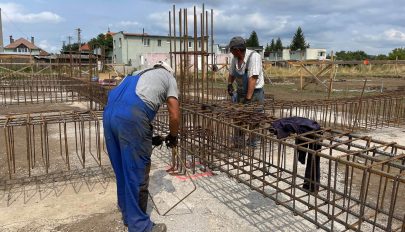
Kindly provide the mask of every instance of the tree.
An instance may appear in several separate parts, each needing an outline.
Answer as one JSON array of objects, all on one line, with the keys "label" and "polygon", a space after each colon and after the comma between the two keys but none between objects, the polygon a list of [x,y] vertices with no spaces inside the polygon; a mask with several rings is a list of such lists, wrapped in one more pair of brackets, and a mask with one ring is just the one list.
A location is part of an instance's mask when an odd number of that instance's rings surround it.
[{"label": "tree", "polygon": [[260,46],[259,43],[258,37],[256,32],[254,31],[253,30],[249,38],[246,42],[246,46],[249,47],[256,47]]},{"label": "tree", "polygon": [[379,54],[379,55],[373,57],[372,59],[375,60],[387,60],[388,59],[387,55],[383,54]]},{"label": "tree", "polygon": [[284,47],[283,48],[282,42],[280,38],[281,37],[278,37],[275,44],[274,49],[274,51],[280,52],[282,51]]},{"label": "tree", "polygon": [[100,33],[96,38],[92,38],[89,42],[90,47],[93,49],[99,47],[103,47],[101,48],[105,49],[105,53],[108,54],[113,48],[113,39],[111,35],[109,34],[104,34]]},{"label": "tree", "polygon": [[353,51],[355,52],[349,51],[342,51],[336,52],[335,57],[338,60],[350,61],[351,60],[363,60],[368,59],[371,57],[363,51],[357,50],[359,51]]},{"label": "tree", "polygon": [[[74,43],[72,44],[64,45],[61,50],[61,53],[73,51],[71,52],[77,52],[79,51],[79,44],[78,43]],[[81,47],[83,44],[80,45]]]},{"label": "tree", "polygon": [[276,46],[274,39],[274,37],[271,41],[270,47],[270,51],[274,52],[276,49],[275,45]]},{"label": "tree", "polygon": [[393,60],[397,60],[395,59],[401,60],[405,60],[405,48],[396,48],[392,50],[388,55],[388,59]]},{"label": "tree", "polygon": [[306,50],[304,49],[309,48],[309,43],[308,45],[305,41],[305,38],[303,33],[301,27],[298,27],[298,28],[295,34],[291,43],[290,48],[292,51],[301,50]]},{"label": "tree", "polygon": [[265,50],[265,52],[271,52],[271,50],[269,44],[267,43]]}]

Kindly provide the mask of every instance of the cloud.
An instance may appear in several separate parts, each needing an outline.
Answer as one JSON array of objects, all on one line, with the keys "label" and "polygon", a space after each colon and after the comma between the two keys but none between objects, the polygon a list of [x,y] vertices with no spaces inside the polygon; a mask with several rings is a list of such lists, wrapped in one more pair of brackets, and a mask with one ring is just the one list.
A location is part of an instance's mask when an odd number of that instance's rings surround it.
[{"label": "cloud", "polygon": [[59,52],[60,48],[60,46],[56,46],[48,42],[50,41],[46,40],[42,40],[40,41],[38,42],[40,43],[36,43],[37,46],[42,49],[50,53],[55,53]]},{"label": "cloud", "polygon": [[141,24],[139,22],[133,21],[120,21],[117,25],[117,26],[122,27],[127,27],[125,28],[129,27],[138,26]]},{"label": "cloud", "polygon": [[397,30],[393,29],[389,29],[384,32],[385,37],[386,35],[387,40],[398,41],[400,41],[405,42],[405,32],[404,32]]},{"label": "cloud", "polygon": [[37,13],[27,13],[23,6],[18,4],[12,3],[0,3],[0,7],[2,11],[2,18],[4,22],[14,22],[31,24],[34,23],[41,23],[45,22],[50,23],[58,23],[64,21],[62,17],[55,13],[47,11],[45,11]]}]

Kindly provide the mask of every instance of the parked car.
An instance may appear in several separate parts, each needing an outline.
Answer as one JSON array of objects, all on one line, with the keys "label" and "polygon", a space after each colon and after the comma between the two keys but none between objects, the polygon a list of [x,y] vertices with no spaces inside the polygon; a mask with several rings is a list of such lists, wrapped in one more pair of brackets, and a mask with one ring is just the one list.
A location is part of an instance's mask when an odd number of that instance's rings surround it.
[{"label": "parked car", "polygon": [[94,76],[91,78],[91,82],[99,82],[99,78],[100,77]]},{"label": "parked car", "polygon": [[100,81],[100,85],[105,86],[116,86],[117,84],[116,80],[112,79],[105,79]]}]

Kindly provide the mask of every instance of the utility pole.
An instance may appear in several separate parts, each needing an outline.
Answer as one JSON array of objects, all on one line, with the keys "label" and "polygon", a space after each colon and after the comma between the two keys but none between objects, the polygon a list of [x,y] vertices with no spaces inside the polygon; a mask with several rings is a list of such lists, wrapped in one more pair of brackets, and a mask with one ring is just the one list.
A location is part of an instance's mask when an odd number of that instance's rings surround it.
[{"label": "utility pole", "polygon": [[74,76],[73,75],[73,69],[72,65],[73,67],[72,60],[72,56],[71,43],[71,39],[73,38],[72,36],[68,36],[69,53],[70,63],[70,77]]},{"label": "utility pole", "polygon": [[81,78],[81,29],[79,28],[75,29],[77,30],[78,42],[79,58],[79,78]]}]

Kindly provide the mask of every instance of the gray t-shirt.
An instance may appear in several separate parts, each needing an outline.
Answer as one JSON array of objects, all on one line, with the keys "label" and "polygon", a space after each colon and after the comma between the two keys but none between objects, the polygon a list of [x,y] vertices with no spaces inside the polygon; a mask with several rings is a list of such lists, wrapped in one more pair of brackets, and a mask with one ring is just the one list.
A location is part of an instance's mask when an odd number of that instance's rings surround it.
[{"label": "gray t-shirt", "polygon": [[161,105],[166,102],[167,97],[174,97],[178,99],[178,92],[176,80],[166,69],[162,68],[158,68],[146,72],[142,74],[138,81],[136,89],[136,93],[151,109],[157,112]]}]

